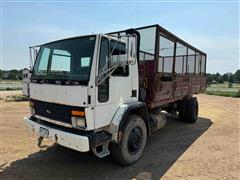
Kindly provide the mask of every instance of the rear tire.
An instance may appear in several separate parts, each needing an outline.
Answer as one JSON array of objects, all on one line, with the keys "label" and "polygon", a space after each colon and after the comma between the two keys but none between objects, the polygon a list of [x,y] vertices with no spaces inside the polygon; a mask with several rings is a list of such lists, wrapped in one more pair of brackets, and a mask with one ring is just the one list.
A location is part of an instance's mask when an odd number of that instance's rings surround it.
[{"label": "rear tire", "polygon": [[197,121],[198,115],[198,102],[196,98],[192,98],[188,100],[186,106],[187,104],[186,112],[187,110],[186,115],[186,122],[191,123],[195,123]]},{"label": "rear tire", "polygon": [[143,117],[141,117],[137,115],[130,115],[127,122],[123,126],[122,133],[123,131],[121,142],[117,143],[119,144],[113,143],[111,145],[111,152],[114,159],[119,163],[125,166],[131,165],[140,159],[144,150],[146,144],[147,138],[147,131],[146,124],[142,118]]},{"label": "rear tire", "polygon": [[181,100],[178,104],[178,113],[179,111],[178,116],[180,121],[185,121],[186,111],[186,99]]},{"label": "rear tire", "polygon": [[179,119],[180,121],[184,121],[190,123],[195,123],[197,121],[198,115],[198,102],[196,98],[191,98],[187,99],[183,99],[179,104]]}]

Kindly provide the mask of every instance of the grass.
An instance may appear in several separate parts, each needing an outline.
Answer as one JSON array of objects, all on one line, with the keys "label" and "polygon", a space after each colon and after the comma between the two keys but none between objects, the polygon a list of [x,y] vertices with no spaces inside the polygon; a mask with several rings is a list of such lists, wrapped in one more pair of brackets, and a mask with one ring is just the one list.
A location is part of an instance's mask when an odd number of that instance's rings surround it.
[{"label": "grass", "polygon": [[211,95],[223,96],[228,97],[235,97],[240,98],[240,92],[225,91],[206,91],[206,94]]},{"label": "grass", "polygon": [[21,81],[11,80],[1,80],[0,83],[0,91],[9,90],[21,90],[22,88],[22,83]]},{"label": "grass", "polygon": [[4,79],[0,79],[0,83],[10,83],[8,82],[13,83],[11,82],[15,83],[18,82],[16,83],[22,82],[22,80],[18,80]]},{"label": "grass", "polygon": [[206,94],[213,95],[221,96],[232,97],[238,97],[239,99],[240,95],[240,84],[234,83],[233,82],[232,87],[228,87],[228,82],[225,82],[221,84],[211,84],[211,85],[207,87],[206,92]]}]

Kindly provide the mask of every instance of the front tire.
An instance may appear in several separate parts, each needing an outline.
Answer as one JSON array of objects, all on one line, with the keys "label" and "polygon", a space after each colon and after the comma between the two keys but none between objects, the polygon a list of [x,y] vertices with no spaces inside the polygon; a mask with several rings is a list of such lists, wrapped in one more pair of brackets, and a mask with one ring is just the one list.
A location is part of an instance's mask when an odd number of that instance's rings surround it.
[{"label": "front tire", "polygon": [[146,124],[142,118],[141,116],[135,115],[130,115],[127,122],[123,126],[123,130],[122,128],[123,133],[121,141],[117,144],[115,143],[111,144],[111,152],[114,159],[121,164],[125,166],[131,165],[140,159],[144,150],[146,144],[147,138],[147,131]]}]

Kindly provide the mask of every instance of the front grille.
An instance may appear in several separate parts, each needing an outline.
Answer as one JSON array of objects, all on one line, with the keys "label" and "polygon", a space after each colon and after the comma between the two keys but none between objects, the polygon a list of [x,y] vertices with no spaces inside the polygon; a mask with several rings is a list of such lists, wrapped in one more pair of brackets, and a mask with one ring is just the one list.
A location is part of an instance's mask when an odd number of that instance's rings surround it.
[{"label": "front grille", "polygon": [[84,108],[80,107],[70,106],[58,104],[46,102],[35,100],[32,99],[31,102],[32,100],[34,104],[35,114],[46,118],[48,118],[57,121],[65,123],[71,124],[71,110],[77,110],[84,111]]}]

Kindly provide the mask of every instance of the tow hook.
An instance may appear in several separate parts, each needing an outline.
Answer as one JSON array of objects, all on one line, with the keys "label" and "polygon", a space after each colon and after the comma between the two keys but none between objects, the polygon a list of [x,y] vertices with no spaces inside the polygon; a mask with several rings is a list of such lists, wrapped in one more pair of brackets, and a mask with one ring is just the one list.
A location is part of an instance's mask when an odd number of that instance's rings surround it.
[{"label": "tow hook", "polygon": [[38,144],[37,144],[39,148],[43,147],[41,145],[44,138],[41,136],[38,138]]}]

